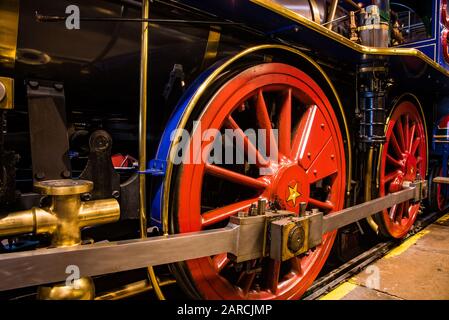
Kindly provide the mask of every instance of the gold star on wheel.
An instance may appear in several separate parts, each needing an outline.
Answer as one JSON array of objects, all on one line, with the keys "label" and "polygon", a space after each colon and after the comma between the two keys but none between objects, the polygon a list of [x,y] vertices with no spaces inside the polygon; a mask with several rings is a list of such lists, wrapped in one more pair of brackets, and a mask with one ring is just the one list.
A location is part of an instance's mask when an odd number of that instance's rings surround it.
[{"label": "gold star on wheel", "polygon": [[286,202],[291,201],[293,202],[293,206],[296,206],[296,198],[301,196],[301,195],[297,190],[297,182],[294,187],[292,187],[288,186],[289,190],[289,196]]}]

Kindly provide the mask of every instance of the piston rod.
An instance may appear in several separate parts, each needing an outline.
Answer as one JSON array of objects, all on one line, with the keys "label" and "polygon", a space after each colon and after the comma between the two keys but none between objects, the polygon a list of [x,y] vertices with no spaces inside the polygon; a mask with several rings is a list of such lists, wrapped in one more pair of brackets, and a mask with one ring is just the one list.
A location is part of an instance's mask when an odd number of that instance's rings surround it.
[{"label": "piston rod", "polygon": [[[268,246],[265,241],[271,234],[267,235],[267,223],[275,223],[279,224],[279,220],[272,220],[273,216],[285,214],[285,211],[276,213],[267,212],[262,215],[242,217],[232,217],[230,222],[225,228],[190,233],[94,244],[60,248],[43,249],[32,251],[4,254],[0,255],[0,291],[60,281],[67,278],[66,270],[68,266],[76,266],[79,270],[81,277],[98,275],[130,270],[198,258],[226,252],[239,262],[269,255],[266,250]],[[319,217],[321,221],[316,222],[317,214],[313,215],[314,222],[308,224],[308,235],[315,240],[317,236],[352,223],[400,203],[410,200],[418,202],[426,197],[426,181],[420,181],[415,183],[410,183],[404,190],[323,216]]]}]

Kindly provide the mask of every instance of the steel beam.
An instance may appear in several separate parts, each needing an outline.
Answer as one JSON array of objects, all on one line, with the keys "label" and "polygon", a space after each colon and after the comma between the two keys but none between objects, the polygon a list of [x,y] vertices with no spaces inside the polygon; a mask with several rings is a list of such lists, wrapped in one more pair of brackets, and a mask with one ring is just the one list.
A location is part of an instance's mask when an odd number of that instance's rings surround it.
[{"label": "steel beam", "polygon": [[368,217],[385,209],[391,208],[393,205],[410,200],[414,200],[418,195],[419,188],[411,187],[398,192],[357,205],[324,216],[323,223],[322,234],[335,230],[352,223]]},{"label": "steel beam", "polygon": [[236,239],[239,226],[231,225],[224,228],[213,230],[183,234],[105,243],[101,243],[62,248],[43,249],[32,251],[4,254],[0,255],[0,291],[66,280],[70,273],[66,273],[67,266],[76,266],[80,272],[80,277],[106,274],[164,264],[228,252],[235,253]]},{"label": "steel beam", "polygon": [[[267,234],[267,224],[282,219],[288,219],[291,223],[296,223],[294,218],[288,216],[288,212],[268,212],[262,215],[245,217],[235,216],[225,228],[198,232],[139,239],[55,248],[5,254],[0,254],[0,291],[61,281],[65,281],[70,274],[66,273],[68,265],[78,267],[80,277],[100,275],[193,259],[227,252],[235,262],[239,262],[266,256],[267,239],[272,238],[272,234]],[[425,182],[421,181],[415,184],[411,184],[404,190],[324,216],[315,214],[308,214],[300,219],[308,223],[309,233],[306,247],[310,248],[319,244],[309,240],[325,233],[339,228],[391,207],[395,204],[410,200],[419,201],[425,197]],[[318,216],[321,221],[314,221]]]}]

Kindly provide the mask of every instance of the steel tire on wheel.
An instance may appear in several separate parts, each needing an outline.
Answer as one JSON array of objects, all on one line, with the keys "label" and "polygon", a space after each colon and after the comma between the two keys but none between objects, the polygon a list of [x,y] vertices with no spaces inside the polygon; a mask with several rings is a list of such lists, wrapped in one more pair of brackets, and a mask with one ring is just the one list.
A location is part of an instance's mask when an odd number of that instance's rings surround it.
[{"label": "steel tire on wheel", "polygon": [[[190,121],[201,120],[201,135],[208,129],[214,128],[222,132],[226,129],[233,129],[245,141],[245,150],[256,149],[256,156],[260,150],[245,139],[244,131],[248,129],[265,129],[269,138],[267,144],[275,143],[279,151],[279,162],[266,164],[261,161],[251,164],[230,165],[197,163],[180,165],[176,169],[172,183],[174,193],[172,197],[170,223],[172,233],[181,233],[221,227],[227,224],[229,216],[247,208],[261,198],[265,199],[275,206],[299,213],[299,202],[308,202],[308,209],[318,208],[326,214],[343,208],[345,195],[346,167],[344,144],[336,115],[329,100],[316,82],[300,70],[282,63],[267,63],[250,67],[229,77],[209,94],[210,98],[198,107],[201,111]],[[334,232],[324,235],[322,245],[297,258],[292,259],[281,264],[266,257],[241,264],[233,264],[225,254],[182,262],[172,266],[179,283],[192,297],[210,299],[295,299],[301,296],[317,276],[330,252],[335,236]],[[200,152],[193,152],[193,144],[189,144],[187,155],[198,157],[211,146],[211,142],[202,142]],[[260,168],[272,169],[273,175],[260,175]],[[279,129],[278,145],[273,137],[274,129]],[[196,125],[194,134],[200,129]],[[259,155],[257,159],[266,159]]]}]

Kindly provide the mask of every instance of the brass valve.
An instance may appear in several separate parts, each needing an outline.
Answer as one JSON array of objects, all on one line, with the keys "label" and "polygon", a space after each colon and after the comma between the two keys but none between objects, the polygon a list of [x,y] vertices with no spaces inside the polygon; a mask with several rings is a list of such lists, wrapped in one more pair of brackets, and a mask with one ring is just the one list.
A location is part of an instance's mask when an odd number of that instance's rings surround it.
[{"label": "brass valve", "polygon": [[118,221],[120,214],[120,209],[117,200],[113,199],[107,199],[84,202],[80,200],[80,195],[91,191],[93,187],[93,183],[85,180],[50,180],[35,183],[35,188],[39,193],[53,197],[49,207],[41,208],[34,207],[28,210],[20,211],[11,213],[0,219],[0,237],[6,237],[29,233],[39,234],[48,233],[52,235],[52,245],[58,247],[75,245],[80,243],[80,228],[101,224],[109,223]]},{"label": "brass valve", "polygon": [[[5,237],[28,233],[40,234],[45,233],[52,234],[52,246],[59,247],[79,245],[81,241],[81,228],[95,225],[115,222],[119,220],[120,214],[119,203],[114,199],[109,199],[81,202],[80,195],[89,192],[93,189],[93,182],[84,180],[50,180],[35,183],[34,187],[40,194],[51,196],[51,203],[49,207],[37,208],[11,213],[0,219],[0,237]],[[90,300],[95,298],[95,290],[93,282],[89,277],[83,277],[72,280],[71,284],[62,283],[43,286],[38,287],[38,299],[53,300]]]}]

